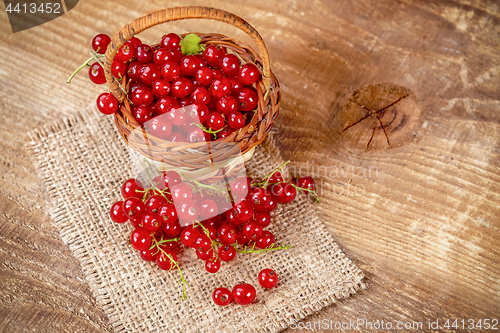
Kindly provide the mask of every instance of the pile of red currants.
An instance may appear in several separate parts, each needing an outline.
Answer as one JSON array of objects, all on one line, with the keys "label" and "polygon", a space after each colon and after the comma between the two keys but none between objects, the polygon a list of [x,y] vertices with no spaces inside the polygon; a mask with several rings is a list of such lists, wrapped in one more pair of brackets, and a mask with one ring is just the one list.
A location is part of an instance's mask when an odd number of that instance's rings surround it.
[{"label": "pile of red currants", "polygon": [[[230,53],[223,47],[199,44],[200,38],[192,33],[182,39],[178,34],[171,33],[164,36],[158,46],[152,46],[145,44],[135,37],[126,42],[119,50],[112,63],[111,72],[126,94],[133,116],[149,133],[158,138],[173,142],[187,142],[191,143],[228,137],[232,133],[248,125],[258,104],[257,86],[261,78],[259,68],[253,63],[241,63],[240,58],[234,54]],[[96,84],[106,84],[105,72],[99,60],[105,52],[111,40],[106,34],[98,34],[92,41],[94,62],[90,65],[92,58],[87,61],[89,78]],[[118,111],[119,103],[113,94],[106,92],[97,97],[97,107],[103,114],[112,114]]]},{"label": "pile of red currants", "polygon": [[133,248],[139,251],[141,258],[147,261],[154,261],[159,268],[166,270],[177,268],[181,275],[181,279],[185,282],[178,263],[178,256],[182,250],[189,248],[194,249],[198,258],[204,261],[206,270],[210,273],[218,273],[222,262],[231,262],[238,253],[260,253],[271,250],[289,249],[292,245],[276,245],[275,236],[271,231],[265,229],[271,222],[270,214],[280,203],[284,204],[294,200],[298,191],[303,193],[314,194],[314,180],[310,177],[303,177],[291,183],[285,182],[280,172],[286,162],[261,180],[257,180],[244,176],[236,177],[230,184],[229,188],[218,188],[212,185],[206,185],[191,179],[183,179],[176,171],[161,172],[145,186],[137,179],[129,179],[122,184],[121,193],[124,199],[113,204],[110,210],[111,219],[115,222],[122,223],[129,221],[134,228],[130,236],[130,242]]}]

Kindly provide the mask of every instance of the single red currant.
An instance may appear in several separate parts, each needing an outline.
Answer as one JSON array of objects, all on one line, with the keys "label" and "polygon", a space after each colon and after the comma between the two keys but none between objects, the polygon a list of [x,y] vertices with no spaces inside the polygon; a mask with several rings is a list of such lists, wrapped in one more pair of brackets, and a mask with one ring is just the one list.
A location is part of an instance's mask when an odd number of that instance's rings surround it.
[{"label": "single red currant", "polygon": [[172,203],[165,203],[159,207],[157,212],[162,218],[164,222],[173,221],[177,221],[178,219],[177,213],[175,207],[176,206]]},{"label": "single red currant", "polygon": [[170,33],[162,37],[161,43],[161,47],[162,47],[168,50],[179,49],[180,49],[180,43],[181,39],[180,36],[174,33]]},{"label": "single red currant", "polygon": [[175,171],[168,171],[164,173],[164,180],[167,187],[172,188],[177,184],[181,183],[182,181],[181,176]]},{"label": "single red currant", "polygon": [[213,112],[209,114],[207,121],[207,126],[211,129],[215,131],[222,129],[224,126],[224,119],[222,115],[216,112]]},{"label": "single red currant", "polygon": [[123,208],[123,201],[118,201],[111,206],[110,212],[110,216],[113,221],[117,223],[123,223],[128,221],[129,220],[128,216],[124,213]]},{"label": "single red currant", "polygon": [[220,259],[216,257],[213,257],[206,260],[205,265],[207,272],[212,273],[212,274],[218,272],[220,268],[221,264],[221,260]]},{"label": "single red currant", "polygon": [[168,95],[166,96],[162,96],[158,101],[156,104],[156,109],[158,114],[165,114],[179,107],[177,100],[174,96]]},{"label": "single red currant", "polygon": [[253,216],[253,210],[251,206],[247,201],[244,200],[239,203],[235,205],[232,213],[234,217],[235,220],[239,223],[243,223],[249,221]]},{"label": "single red currant", "polygon": [[218,98],[222,98],[222,97],[230,95],[232,87],[232,84],[229,78],[225,77],[220,77],[222,78],[217,78],[213,80],[210,86],[210,90],[213,97]]},{"label": "single red currant", "polygon": [[256,290],[251,284],[241,283],[235,286],[232,291],[233,298],[236,303],[242,305],[247,305],[251,303],[255,300],[256,296]]},{"label": "single red currant", "polygon": [[148,212],[154,213],[158,213],[161,206],[166,205],[168,204],[166,199],[163,196],[159,195],[154,195],[150,197],[145,201],[146,212],[147,211]]},{"label": "single red currant", "polygon": [[233,244],[236,242],[237,238],[237,230],[234,225],[228,224],[224,224],[219,227],[217,232],[217,236],[220,242],[227,245]]},{"label": "single red currant", "polygon": [[230,136],[234,131],[232,128],[228,127],[222,130],[223,131],[218,132],[218,138],[225,138]]},{"label": "single red currant", "polygon": [[154,99],[154,95],[152,91],[149,87],[146,86],[142,87],[137,87],[131,95],[130,98],[133,103],[138,106],[146,106],[150,105],[153,101]]},{"label": "single red currant", "polygon": [[172,61],[176,63],[179,63],[180,61],[184,56],[180,49],[172,49],[170,50],[172,57]]},{"label": "single red currant", "polygon": [[166,49],[162,48],[158,49],[159,50],[154,51],[153,62],[161,68],[167,61],[172,61],[172,55],[170,51]]},{"label": "single red currant", "polygon": [[220,59],[224,56],[224,52],[216,47],[215,45],[209,45],[205,50],[203,53],[203,57],[206,62],[211,66],[214,67],[218,66],[218,63]]},{"label": "single red currant", "polygon": [[153,54],[154,56],[153,50],[149,45],[145,44],[140,44],[142,45],[138,45],[136,49],[135,56],[138,61],[142,63],[147,63],[152,61],[153,59]]},{"label": "single red currant", "polygon": [[287,183],[280,183],[271,186],[271,191],[270,191],[272,196],[277,202],[281,203],[285,203],[293,201],[294,198],[295,200],[296,194],[296,189],[291,184]]},{"label": "single red currant", "polygon": [[116,58],[124,62],[128,62],[131,61],[134,56],[135,50],[133,46],[128,42],[127,42],[119,49],[115,57]]},{"label": "single red currant", "polygon": [[92,43],[92,48],[96,53],[100,54],[104,54],[106,51],[108,46],[111,41],[111,39],[108,35],[104,34],[98,34],[93,38]]},{"label": "single red currant", "polygon": [[88,74],[91,81],[96,84],[103,84],[107,82],[105,77],[104,70],[100,64],[96,62],[89,67],[89,71]]},{"label": "single red currant", "polygon": [[188,121],[188,122],[198,124],[204,123],[208,118],[209,116],[209,111],[207,106],[203,104],[198,104],[196,103],[185,107],[186,112],[186,117]]},{"label": "single red currant", "polygon": [[155,232],[161,229],[162,225],[162,220],[160,216],[158,214],[154,213],[147,213],[143,216],[142,221],[142,227],[148,231],[149,232]]},{"label": "single red currant", "polygon": [[306,177],[301,177],[298,181],[297,186],[298,184],[298,187],[314,190],[314,180],[313,178],[309,176],[304,176]]},{"label": "single red currant", "polygon": [[179,219],[181,223],[181,225],[186,225],[193,222],[198,216],[199,208],[197,204],[193,201],[191,200],[187,200],[178,205],[176,204]]},{"label": "single red currant", "polygon": [[158,254],[156,248],[153,249],[149,250],[151,249],[144,250],[140,252],[140,257],[144,260],[149,262],[154,261],[155,261]]},{"label": "single red currant", "polygon": [[204,87],[200,86],[200,87],[195,88],[191,94],[190,99],[191,102],[205,105],[209,103],[211,98],[210,96],[211,96],[207,89]]},{"label": "single red currant", "polygon": [[134,117],[140,125],[142,125],[146,122],[150,120],[154,117],[154,115],[150,108],[147,106],[139,106],[134,108],[132,113]]},{"label": "single red currant", "polygon": [[137,180],[132,178],[124,182],[121,188],[121,193],[124,199],[130,198],[131,197],[142,198],[144,194],[144,192],[143,194],[144,188],[141,182]]},{"label": "single red currant", "polygon": [[228,116],[234,112],[238,110],[238,102],[235,97],[231,96],[226,96],[219,99],[218,100],[216,105],[217,109],[218,112],[226,116]]},{"label": "single red currant", "polygon": [[227,54],[220,58],[220,59],[218,63],[219,67],[224,73],[227,76],[237,76],[240,68],[240,64],[239,60],[237,56],[233,54]]},{"label": "single red currant", "polygon": [[133,248],[140,251],[144,251],[149,249],[152,241],[149,233],[147,230],[140,228],[136,228],[138,229],[133,230],[130,237],[130,241]]},{"label": "single red currant", "polygon": [[119,104],[115,96],[110,93],[103,93],[98,96],[97,101],[98,102],[96,102],[98,110],[102,113],[107,115],[115,113],[117,111]]},{"label": "single red currant", "polygon": [[127,72],[128,78],[132,79],[133,80],[141,80],[141,70],[144,64],[141,63],[137,61],[133,61],[135,62],[130,63],[127,68]]},{"label": "single red currant", "polygon": [[192,197],[192,190],[190,186],[188,184],[184,183],[180,183],[172,187],[171,192],[171,194],[174,200],[178,202],[183,202],[191,199]]},{"label": "single red currant", "polygon": [[182,98],[185,97],[191,93],[193,89],[193,85],[191,81],[188,79],[184,77],[180,77],[172,82],[171,88],[172,94],[173,95],[178,98]]},{"label": "single red currant", "polygon": [[232,84],[232,88],[231,95],[236,98],[238,98],[240,92],[244,85],[239,81],[237,77],[230,77],[231,82]]},{"label": "single red currant", "polygon": [[180,234],[182,229],[178,220],[170,220],[168,221],[164,221],[163,224],[163,231],[167,237],[171,237],[172,238],[176,237]]},{"label": "single red currant", "polygon": [[244,127],[245,125],[245,120],[242,113],[238,111],[235,111],[229,115],[228,120],[227,120],[230,127],[236,130]]},{"label": "single red currant", "polygon": [[243,226],[243,227],[242,231],[246,238],[250,240],[257,240],[262,235],[263,231],[263,227],[259,223],[254,221],[249,221],[251,222],[246,222]]},{"label": "single red currant", "polygon": [[139,199],[135,197],[130,197],[123,201],[123,211],[129,218],[133,218],[137,220],[141,219],[144,214],[145,214],[146,210],[144,203]]},{"label": "single red currant", "polygon": [[179,65],[175,62],[171,61],[167,61],[162,65],[161,69],[161,73],[162,77],[168,81],[173,81],[179,79],[181,76],[181,70]]},{"label": "single red currant", "polygon": [[212,299],[214,303],[220,306],[227,306],[232,300],[233,299],[232,294],[230,290],[226,288],[221,287],[216,289],[215,290],[212,295]]},{"label": "single red currant", "polygon": [[181,59],[179,64],[181,69],[182,74],[186,76],[192,76],[196,74],[196,72],[200,67],[200,63],[198,59],[193,55],[186,55]]},{"label": "single red currant", "polygon": [[127,64],[118,59],[114,59],[112,63],[111,70],[112,75],[118,80],[121,80],[126,73],[128,68]]},{"label": "single red currant", "polygon": [[239,176],[241,177],[236,178],[236,180],[231,183],[230,187],[232,195],[238,197],[243,197],[247,196],[249,188],[248,184],[247,177],[243,176]]},{"label": "single red currant", "polygon": [[200,216],[201,220],[204,220],[218,215],[218,206],[215,201],[214,201],[210,199],[206,199],[202,201],[201,202],[199,206],[200,210]]},{"label": "single red currant", "polygon": [[214,253],[213,249],[211,249],[208,251],[201,251],[197,249],[196,252],[198,258],[205,261],[213,257]]},{"label": "single red currant", "polygon": [[232,245],[224,245],[219,248],[218,253],[219,258],[223,261],[228,262],[234,259],[236,255],[236,251]]},{"label": "single red currant", "polygon": [[213,73],[211,69],[207,67],[201,67],[196,71],[195,76],[196,79],[200,84],[205,86],[210,84],[212,82],[213,78]]},{"label": "single red currant", "polygon": [[250,111],[256,108],[258,101],[257,96],[254,90],[248,87],[243,87],[245,88],[242,88],[238,95],[237,100],[238,98],[238,106],[239,110],[244,111]]},{"label": "single red currant", "polygon": [[272,174],[268,181],[269,181],[270,184],[280,183],[284,182],[284,180],[280,172],[278,171],[276,171],[276,172]]},{"label": "single red currant", "polygon": [[258,280],[261,286],[267,289],[268,289],[272,288],[276,286],[278,282],[278,276],[273,269],[263,269],[258,275]]},{"label": "single red currant", "polygon": [[167,117],[163,115],[162,116],[158,116],[149,121],[147,125],[147,130],[155,137],[161,139],[165,139],[171,134],[172,130],[172,125],[169,121],[168,117]]},{"label": "single red currant", "polygon": [[238,80],[245,85],[251,85],[258,81],[260,77],[260,74],[259,69],[255,65],[251,63],[247,63],[240,68],[238,74]]},{"label": "single red currant", "polygon": [[190,125],[188,130],[187,128],[186,139],[186,141],[192,143],[200,142],[204,142],[207,140],[205,134],[205,132],[200,128],[194,125]]},{"label": "single red currant", "polygon": [[152,86],[155,81],[161,78],[161,72],[160,67],[153,63],[145,63],[140,70],[140,75],[142,82],[149,86]]},{"label": "single red currant", "polygon": [[264,228],[265,228],[270,224],[270,220],[271,220],[269,212],[265,211],[267,210],[262,210],[254,209],[254,214],[253,221],[254,221],[258,223]]},{"label": "single red currant", "polygon": [[257,209],[266,209],[268,206],[271,199],[271,193],[266,189],[258,187],[254,187],[256,188],[251,188],[246,198],[247,201],[251,204],[252,208]]},{"label": "single red currant", "polygon": [[177,256],[174,252],[170,251],[164,251],[166,250],[159,252],[156,258],[156,263],[159,268],[163,270],[170,270],[174,267],[175,267],[177,260]]},{"label": "single red currant", "polygon": [[165,96],[169,94],[170,90],[170,82],[164,79],[159,79],[155,81],[154,81],[152,85],[152,91],[155,96],[159,98],[163,96]]},{"label": "single red currant", "polygon": [[262,249],[269,247],[271,244],[275,243],[275,238],[273,234],[269,231],[265,230],[266,231],[263,231],[261,236],[256,240],[255,245],[257,248]]},{"label": "single red currant", "polygon": [[210,250],[212,246],[212,244],[210,238],[205,234],[203,233],[196,239],[195,244],[195,249],[200,251],[201,252],[205,252]]}]

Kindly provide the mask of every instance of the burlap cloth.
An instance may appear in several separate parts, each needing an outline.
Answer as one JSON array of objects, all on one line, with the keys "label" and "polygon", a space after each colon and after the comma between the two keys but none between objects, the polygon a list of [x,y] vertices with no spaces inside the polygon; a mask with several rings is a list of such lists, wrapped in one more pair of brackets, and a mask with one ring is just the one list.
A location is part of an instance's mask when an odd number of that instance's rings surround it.
[{"label": "burlap cloth", "polygon": [[[263,254],[238,254],[236,259],[229,263],[223,263],[219,273],[210,274],[205,271],[204,262],[196,258],[193,250],[187,249],[180,256],[182,271],[189,283],[187,299],[181,300],[182,289],[177,271],[162,271],[153,264],[143,261],[129,243],[130,224],[116,224],[110,220],[108,211],[112,203],[120,199],[120,187],[124,180],[132,176],[128,149],[114,126],[113,117],[100,115],[92,108],[70,119],[64,119],[55,124],[31,133],[31,146],[36,157],[37,170],[47,189],[48,213],[60,231],[61,237],[81,264],[82,269],[99,306],[107,315],[116,332],[275,332],[286,328],[293,319],[299,320],[363,288],[363,274],[339,248],[315,213],[315,207],[303,195],[289,205],[279,205],[272,215],[272,222],[269,228],[276,236],[276,242],[292,243],[294,248],[287,250],[269,251]],[[212,292],[218,287],[232,288],[238,281],[245,281],[254,285],[257,291],[257,303],[241,307],[234,302],[225,308],[214,304],[211,298]],[[259,146],[250,162],[245,163],[250,176],[262,176],[283,162],[271,139],[264,144]],[[257,276],[263,268],[273,268],[281,279],[276,289],[266,290],[258,285]]]}]

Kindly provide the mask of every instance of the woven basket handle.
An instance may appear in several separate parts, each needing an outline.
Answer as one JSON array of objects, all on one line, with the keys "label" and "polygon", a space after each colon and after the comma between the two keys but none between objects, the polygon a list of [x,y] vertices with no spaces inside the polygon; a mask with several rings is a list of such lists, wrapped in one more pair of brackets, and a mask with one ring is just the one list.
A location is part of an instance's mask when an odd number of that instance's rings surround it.
[{"label": "woven basket handle", "polygon": [[268,51],[262,38],[258,32],[247,22],[239,17],[223,10],[207,7],[190,6],[171,8],[154,12],[135,20],[130,24],[124,27],[112,40],[105,54],[104,69],[107,81],[110,86],[110,91],[121,103],[126,97],[111,73],[111,67],[113,59],[120,47],[137,34],[147,29],[156,25],[172,21],[188,19],[209,19],[228,23],[240,29],[246,33],[254,40],[258,47],[262,58],[263,70],[263,83],[266,90],[270,89],[270,68]]}]

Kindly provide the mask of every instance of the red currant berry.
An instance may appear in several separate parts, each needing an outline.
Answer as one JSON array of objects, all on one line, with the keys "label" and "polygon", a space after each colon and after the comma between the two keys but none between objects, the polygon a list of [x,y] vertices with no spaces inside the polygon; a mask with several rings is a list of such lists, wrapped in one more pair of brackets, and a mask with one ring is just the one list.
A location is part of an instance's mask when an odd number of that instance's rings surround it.
[{"label": "red currant berry", "polygon": [[137,61],[134,61],[128,65],[127,72],[128,78],[129,78],[133,80],[141,80],[141,69],[145,65]]},{"label": "red currant berry", "polygon": [[165,203],[159,207],[157,212],[162,218],[164,222],[171,221],[177,221],[178,219],[177,213],[175,207],[176,206],[172,203]]},{"label": "red currant berry", "polygon": [[161,43],[161,47],[162,47],[168,50],[178,49],[182,48],[180,47],[180,43],[181,39],[180,36],[174,33],[170,33],[162,37]]},{"label": "red currant berry", "polygon": [[236,251],[232,245],[224,245],[219,248],[218,253],[219,258],[223,261],[228,262],[234,259],[236,255]]},{"label": "red currant berry", "polygon": [[152,83],[152,91],[155,96],[159,98],[163,96],[165,96],[169,94],[170,90],[170,82],[164,79],[159,79]]},{"label": "red currant berry", "polygon": [[153,62],[161,68],[166,62],[171,61],[172,61],[172,55],[170,51],[166,49],[162,48],[160,48],[154,52],[153,61]]},{"label": "red currant berry", "polygon": [[165,140],[172,142],[177,142],[181,143],[182,142],[186,142],[185,134],[177,131],[173,131],[169,137]]},{"label": "red currant berry", "polygon": [[165,114],[169,112],[173,109],[179,108],[178,107],[178,103],[176,98],[170,95],[168,95],[160,98],[156,104],[156,109],[158,114]]},{"label": "red currant berry", "polygon": [[228,127],[222,130],[223,131],[218,132],[218,138],[225,138],[230,136],[234,131],[232,128]]},{"label": "red currant berry", "polygon": [[137,220],[141,219],[144,214],[145,214],[146,210],[144,203],[139,199],[135,197],[128,197],[123,203],[123,211],[129,218],[133,218]]},{"label": "red currant berry", "polygon": [[181,242],[186,246],[193,248],[195,247],[195,243],[197,239],[201,236],[200,232],[196,229],[189,227],[188,227],[181,232]]},{"label": "red currant berry", "polygon": [[304,176],[306,177],[301,177],[298,181],[297,186],[298,184],[298,187],[314,190],[314,180],[313,178],[309,176]]},{"label": "red currant berry", "polygon": [[201,202],[199,206],[200,210],[200,216],[201,220],[204,220],[218,215],[218,206],[215,201],[214,201],[210,199],[206,199],[202,201]]},{"label": "red currant berry", "polygon": [[133,46],[127,42],[119,49],[115,57],[116,58],[124,62],[128,62],[131,61],[134,55],[135,50]]},{"label": "red currant berry", "polygon": [[140,191],[144,191],[144,188],[141,182],[137,180],[132,178],[124,182],[121,188],[121,193],[124,199],[130,198],[131,197],[142,198],[144,194],[144,193]]},{"label": "red currant berry", "polygon": [[142,44],[142,42],[139,38],[135,37],[134,37],[125,43],[128,45],[135,51],[136,50],[138,46]]},{"label": "red currant berry", "polygon": [[237,243],[240,245],[247,245],[250,241],[249,239],[245,237],[242,231],[239,231],[237,235]]},{"label": "red currant berry", "polygon": [[161,73],[162,77],[168,81],[173,81],[179,79],[181,76],[181,71],[180,66],[176,63],[172,61],[168,61],[162,65],[161,69]]},{"label": "red currant berry", "polygon": [[285,182],[280,172],[278,171],[276,171],[276,172],[272,174],[268,181],[272,184]]},{"label": "red currant berry", "polygon": [[107,82],[105,77],[104,70],[100,64],[99,63],[95,63],[90,66],[88,74],[91,81],[96,84],[103,84]]},{"label": "red currant berry", "polygon": [[196,87],[191,94],[190,99],[191,102],[205,105],[209,103],[211,98],[210,96],[211,96],[207,89],[205,87],[199,86],[201,87]]},{"label": "red currant berry", "polygon": [[153,101],[154,99],[154,95],[152,91],[149,87],[143,86],[145,87],[139,87],[135,89],[130,98],[133,103],[138,106],[146,106],[150,105]]},{"label": "red currant berry", "polygon": [[112,114],[116,112],[119,104],[115,96],[110,93],[102,93],[102,94],[98,96],[96,104],[97,104],[97,107],[100,112],[107,115]]},{"label": "red currant berry", "polygon": [[237,76],[240,68],[240,64],[239,60],[237,56],[233,54],[227,54],[220,59],[218,64],[220,69],[223,71],[226,76]]},{"label": "red currant berry", "polygon": [[111,41],[111,39],[108,35],[104,34],[98,34],[93,38],[92,43],[92,48],[96,53],[100,54],[104,54],[106,51],[108,46]]},{"label": "red currant berry", "polygon": [[274,199],[278,202],[281,203],[285,203],[290,202],[294,200],[296,196],[296,189],[291,184],[287,183],[280,183],[271,186],[271,194]]},{"label": "red currant berry", "polygon": [[227,120],[230,127],[236,130],[244,127],[245,125],[245,120],[242,113],[238,111],[235,111],[229,115],[228,120]]},{"label": "red currant berry", "polygon": [[216,257],[213,257],[206,260],[205,265],[207,272],[211,273],[215,273],[219,271],[221,264],[221,260]]},{"label": "red currant berry", "polygon": [[190,125],[189,129],[187,129],[186,137],[186,141],[192,143],[203,142],[207,141],[206,140],[205,132],[200,128],[194,125]]},{"label": "red currant berry", "polygon": [[250,240],[256,240],[261,236],[263,232],[263,228],[259,223],[254,221],[251,221],[244,224],[243,227],[242,231],[246,238]]},{"label": "red currant berry", "polygon": [[226,288],[220,287],[215,290],[212,295],[212,299],[214,303],[220,306],[225,306],[232,302],[232,298],[233,300],[232,294],[230,290]]},{"label": "red currant berry", "polygon": [[192,197],[192,192],[191,188],[188,184],[184,183],[181,183],[176,185],[171,189],[171,193],[174,200],[178,202],[183,202],[191,199]]},{"label": "red currant berry", "polygon": [[136,228],[138,229],[133,230],[130,237],[130,242],[134,249],[141,251],[147,250],[150,248],[152,240],[150,235],[148,231],[144,229],[140,228]]},{"label": "red currant berry", "polygon": [[238,284],[233,288],[232,293],[234,301],[238,304],[243,305],[247,305],[251,303],[255,300],[256,296],[256,291],[254,287],[250,284],[240,283],[242,284]]},{"label": "red currant berry", "polygon": [[174,267],[175,267],[177,260],[177,256],[174,252],[170,251],[162,251],[157,255],[156,259],[156,263],[159,268],[163,270],[170,270]]},{"label": "red currant berry", "polygon": [[128,216],[124,213],[123,208],[123,201],[118,201],[111,206],[110,212],[110,216],[113,221],[117,223],[123,223],[128,221]]},{"label": "red currant berry", "polygon": [[206,234],[202,233],[197,239],[195,242],[195,249],[199,250],[201,252],[205,252],[210,250],[212,246],[211,240]]},{"label": "red currant berry", "polygon": [[251,204],[252,208],[257,209],[266,209],[268,206],[271,199],[271,193],[266,189],[258,187],[250,189],[250,190],[246,198],[247,201]]},{"label": "red currant berry", "polygon": [[196,74],[196,72],[200,67],[200,63],[198,59],[193,55],[186,55],[181,59],[179,64],[181,69],[182,74],[186,76],[192,76]]},{"label": "red currant berry", "polygon": [[207,121],[207,126],[211,129],[215,131],[222,129],[224,126],[224,119],[222,115],[216,112],[212,112],[214,113],[210,113],[208,118]]},{"label": "red currant berry", "polygon": [[172,82],[171,88],[172,94],[173,95],[178,98],[182,98],[185,97],[191,93],[193,89],[193,85],[191,81],[188,79],[184,77],[180,77]]},{"label": "red currant berry", "polygon": [[166,199],[163,196],[159,195],[154,195],[150,197],[145,201],[145,203],[146,211],[150,213],[158,213],[161,206],[166,205],[168,204]]},{"label": "red currant berry", "polygon": [[232,213],[236,222],[241,223],[243,223],[249,221],[253,216],[253,210],[251,206],[247,201],[244,200],[239,203],[235,205]]},{"label": "red currant berry", "polygon": [[175,171],[168,171],[164,173],[164,180],[167,187],[172,188],[177,184],[181,183],[182,181],[181,176]]},{"label": "red currant berry", "polygon": [[218,70],[214,70],[212,71],[213,73],[213,80],[218,79],[225,77],[223,72],[222,71],[217,69]]},{"label": "red currant berry", "polygon": [[114,59],[112,63],[111,70],[112,75],[118,80],[121,80],[124,76],[126,73],[128,68],[126,63],[123,62],[118,59]]},{"label": "red currant berry", "polygon": [[243,87],[243,84],[239,81],[237,77],[230,77],[231,82],[232,84],[232,88],[231,95],[236,98],[238,98],[240,92]]},{"label": "red currant berry", "polygon": [[199,124],[203,123],[208,119],[209,115],[209,111],[207,106],[203,104],[199,104],[195,103],[185,108],[186,112],[186,117],[189,123],[192,123]]},{"label": "red currant berry", "polygon": [[225,77],[221,77],[213,80],[210,86],[210,90],[212,95],[216,98],[222,98],[222,97],[230,95],[232,87],[232,84],[229,78]]},{"label": "red currant berry", "polygon": [[161,139],[166,139],[171,134],[172,130],[172,125],[169,121],[168,117],[167,117],[163,115],[162,116],[158,116],[153,118],[152,120],[148,122],[147,126],[147,130],[155,137]]},{"label": "red currant berry", "polygon": [[214,253],[213,249],[208,250],[210,251],[202,251],[196,250],[196,253],[198,258],[205,261],[213,257]]},{"label": "red currant berry", "polygon": [[255,244],[257,248],[262,249],[269,247],[271,244],[275,243],[275,238],[273,234],[269,231],[265,230],[266,231],[263,231],[261,236],[255,241]]},{"label": "red currant berry", "polygon": [[253,221],[257,222],[258,223],[264,228],[265,228],[270,224],[270,220],[271,220],[269,212],[268,212],[265,210],[260,210],[254,209],[254,214]]},{"label": "red currant berry", "polygon": [[240,68],[238,74],[238,80],[245,85],[251,85],[258,81],[260,77],[260,74],[259,69],[255,65],[251,63],[247,63]]},{"label": "red currant berry", "polygon": [[198,215],[199,209],[198,205],[193,201],[191,200],[187,200],[183,202],[178,206],[176,205],[179,219],[181,222],[181,224],[186,225],[190,223],[196,219]]},{"label": "red currant berry", "polygon": [[180,61],[184,56],[184,54],[180,51],[182,50],[177,49],[174,49],[170,50],[172,57],[172,61],[176,63],[179,63]]},{"label": "red currant berry", "polygon": [[217,232],[217,236],[220,242],[227,245],[230,245],[235,243],[237,238],[237,231],[235,227],[235,226],[228,224],[224,224],[219,227]]},{"label": "red currant berry", "polygon": [[152,61],[154,55],[153,50],[149,45],[145,44],[140,44],[142,45],[138,45],[136,49],[135,56],[138,61],[142,63],[147,63]]},{"label": "red currant berry", "polygon": [[149,86],[152,86],[155,81],[161,78],[161,72],[160,67],[153,63],[145,63],[140,70],[140,75],[142,82]]},{"label": "red currant berry", "polygon": [[181,228],[180,223],[176,220],[169,220],[163,222],[163,231],[167,237],[169,237],[173,238],[178,236],[181,232]]},{"label": "red currant berry", "polygon": [[236,197],[243,197],[247,196],[249,188],[248,184],[247,177],[243,176],[236,178],[236,180],[231,183],[230,187],[232,195]]},{"label": "red currant berry", "polygon": [[257,96],[254,90],[248,87],[243,87],[245,88],[242,88],[238,95],[237,100],[238,98],[238,106],[239,110],[244,111],[250,111],[256,108],[258,101]]},{"label": "red currant berry", "polygon": [[142,125],[146,122],[152,119],[154,115],[150,108],[147,106],[139,106],[135,108],[134,108],[132,113],[134,117],[140,125]]},{"label": "red currant berry", "polygon": [[144,250],[140,252],[140,257],[144,260],[149,262],[154,261],[155,261],[158,254],[156,252],[156,254],[154,253],[158,250],[155,248],[150,250],[151,249]]},{"label": "red currant berry", "polygon": [[268,289],[272,288],[276,286],[278,282],[278,276],[273,269],[263,269],[258,275],[258,280],[261,286],[267,289]]},{"label": "red currant berry", "polygon": [[142,221],[142,227],[148,231],[149,232],[155,232],[159,230],[162,226],[162,220],[158,214],[154,213],[147,213],[143,216]]},{"label": "red currant berry", "polygon": [[219,63],[220,58],[222,58],[224,54],[222,50],[218,49],[215,45],[211,45],[207,47],[203,53],[203,57],[206,62],[211,66],[214,67],[218,66],[218,61]]},{"label": "red currant berry", "polygon": [[271,201],[270,199],[269,204],[267,208],[264,209],[268,212],[272,212],[275,208],[276,210],[278,202],[271,196]]},{"label": "red currant berry", "polygon": [[211,69],[206,67],[201,67],[196,71],[195,76],[196,79],[200,84],[205,86],[210,84],[212,82],[213,78],[213,73]]},{"label": "red currant berry", "polygon": [[232,113],[238,110],[238,101],[232,96],[226,96],[217,100],[217,106],[216,104],[217,110],[218,112],[226,116],[228,116]]}]

